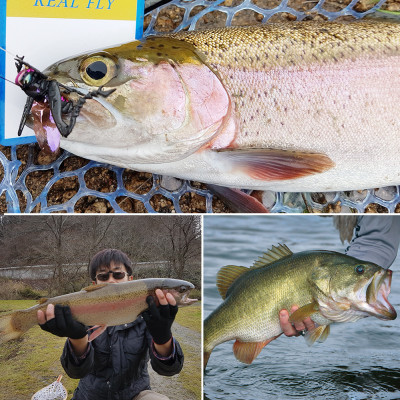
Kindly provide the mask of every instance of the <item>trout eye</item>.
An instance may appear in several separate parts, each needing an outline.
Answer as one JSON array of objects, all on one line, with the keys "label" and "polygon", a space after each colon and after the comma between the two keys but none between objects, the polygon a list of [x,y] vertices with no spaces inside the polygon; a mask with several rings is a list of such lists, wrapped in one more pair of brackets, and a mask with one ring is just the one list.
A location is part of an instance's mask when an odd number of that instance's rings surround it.
[{"label": "trout eye", "polygon": [[355,267],[355,272],[360,275],[364,273],[365,269],[363,265],[359,265]]},{"label": "trout eye", "polygon": [[107,66],[104,62],[100,61],[96,61],[88,66],[87,68],[86,66],[86,72],[88,76],[94,80],[99,80],[105,77],[107,73]]},{"label": "trout eye", "polygon": [[186,287],[185,286],[181,286],[178,290],[179,293],[184,293],[186,291]]},{"label": "trout eye", "polygon": [[104,86],[117,75],[117,63],[111,57],[107,56],[99,55],[91,56],[87,58],[82,61],[79,69],[82,80],[87,84],[91,86]]}]

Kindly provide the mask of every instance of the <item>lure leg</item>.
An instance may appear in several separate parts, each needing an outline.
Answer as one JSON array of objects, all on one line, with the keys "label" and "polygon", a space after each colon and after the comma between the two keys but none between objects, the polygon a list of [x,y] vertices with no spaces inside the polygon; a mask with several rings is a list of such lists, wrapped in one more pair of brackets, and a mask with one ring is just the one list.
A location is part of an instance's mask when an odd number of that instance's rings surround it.
[{"label": "lure leg", "polygon": [[51,79],[48,86],[48,97],[50,109],[55,123],[59,131],[62,136],[67,137],[72,129],[69,125],[62,120],[62,108],[63,106],[59,86],[57,81]]},{"label": "lure leg", "polygon": [[19,127],[18,132],[18,136],[21,136],[22,132],[23,129],[26,123],[27,118],[31,110],[34,100],[33,98],[28,96],[23,112]]}]

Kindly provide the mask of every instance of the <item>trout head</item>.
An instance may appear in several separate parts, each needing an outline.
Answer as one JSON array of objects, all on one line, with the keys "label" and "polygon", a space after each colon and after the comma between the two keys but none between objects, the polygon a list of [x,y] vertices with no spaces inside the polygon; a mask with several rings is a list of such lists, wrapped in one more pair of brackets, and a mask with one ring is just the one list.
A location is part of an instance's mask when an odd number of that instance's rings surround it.
[{"label": "trout head", "polygon": [[[100,88],[104,92],[115,89],[113,93],[106,96],[95,95],[85,101],[76,120],[75,126],[67,137],[60,137],[60,146],[80,156],[117,165],[164,163],[179,160],[194,152],[209,142],[222,126],[230,108],[229,97],[217,76],[203,61],[192,45],[179,40],[163,37],[150,37],[144,42],[136,41],[88,54],[84,54],[57,62],[46,69],[43,74],[65,86],[77,89],[82,93],[92,93]],[[47,104],[35,104],[32,109],[30,128],[34,125],[35,133],[41,132],[41,139],[48,132],[54,132],[54,124],[48,112],[49,108]],[[76,104],[81,96],[60,87],[62,97]],[[68,124],[71,113],[65,113],[62,117]]]},{"label": "trout head", "polygon": [[335,265],[327,265],[318,267],[313,271],[310,281],[314,297],[318,303],[321,314],[329,320],[337,322],[355,321],[368,316],[374,316],[380,319],[387,320],[392,320],[396,318],[397,314],[393,306],[389,303],[388,298],[390,291],[392,272],[391,270],[386,270],[375,264],[359,260],[348,256],[339,257]]},{"label": "trout head", "polygon": [[197,299],[193,299],[189,298],[189,294],[192,289],[194,289],[194,285],[191,283],[183,280],[171,279],[164,279],[162,283],[159,288],[163,290],[164,294],[168,293],[172,294],[175,299],[178,306],[185,306],[190,305],[197,301]]}]

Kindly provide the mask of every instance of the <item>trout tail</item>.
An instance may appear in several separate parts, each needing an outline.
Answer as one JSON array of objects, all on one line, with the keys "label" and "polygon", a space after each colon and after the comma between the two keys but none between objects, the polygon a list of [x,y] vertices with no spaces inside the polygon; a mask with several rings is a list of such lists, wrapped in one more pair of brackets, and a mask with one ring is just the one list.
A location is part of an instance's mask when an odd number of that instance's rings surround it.
[{"label": "trout tail", "polygon": [[30,318],[29,314],[22,311],[17,311],[0,317],[0,345],[10,340],[19,338],[19,337],[35,324],[36,321],[34,319]]}]

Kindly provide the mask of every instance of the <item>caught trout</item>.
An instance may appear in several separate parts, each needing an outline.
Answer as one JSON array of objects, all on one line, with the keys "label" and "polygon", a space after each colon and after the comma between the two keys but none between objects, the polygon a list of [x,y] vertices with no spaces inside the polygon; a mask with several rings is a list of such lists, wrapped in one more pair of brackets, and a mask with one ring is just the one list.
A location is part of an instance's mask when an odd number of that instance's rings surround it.
[{"label": "caught trout", "polygon": [[90,335],[90,341],[100,335],[107,327],[131,322],[135,320],[139,314],[148,308],[146,301],[147,296],[151,295],[155,297],[155,290],[159,289],[172,294],[176,301],[178,306],[183,306],[191,304],[197,300],[188,298],[190,290],[195,286],[187,281],[163,278],[151,278],[113,284],[104,283],[87,287],[80,291],[47,299],[42,299],[41,303],[25,310],[19,310],[7,315],[0,317],[0,344],[12,339],[18,338],[25,332],[37,324],[37,311],[46,309],[48,304],[68,305],[71,309],[72,315],[80,322],[88,326],[100,327]]},{"label": "caught trout", "polygon": [[299,306],[298,310],[291,314],[290,322],[300,322],[309,316],[318,326],[313,330],[307,332],[305,337],[309,344],[326,339],[329,334],[331,323],[353,322],[365,317],[374,316],[383,320],[394,320],[397,315],[395,309],[387,300],[390,290],[392,271],[384,269],[373,263],[365,262],[343,254],[331,251],[307,251],[293,254],[286,245],[275,246],[261,257],[250,268],[229,265],[222,268],[217,274],[217,285],[224,302],[204,320],[204,365],[206,365],[213,348],[219,344],[234,339],[233,351],[236,358],[242,362],[250,364],[258,355],[263,347],[282,333],[278,312],[283,309],[290,310],[293,305]]},{"label": "caught trout", "polygon": [[[61,84],[58,92],[52,83],[47,94],[49,101],[35,101],[27,124],[34,128],[41,146],[46,146],[46,139],[53,151],[58,146],[83,157],[128,168],[229,187],[283,191],[334,191],[360,189],[400,184],[400,150],[398,105],[400,101],[400,24],[388,22],[323,23],[311,21],[183,32],[153,37],[85,54],[60,61],[47,68],[42,75]],[[21,71],[17,81],[29,93],[30,82]],[[62,131],[62,136],[57,132],[55,121]]]}]

